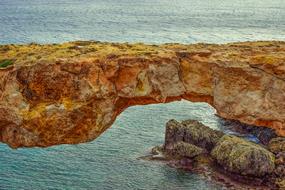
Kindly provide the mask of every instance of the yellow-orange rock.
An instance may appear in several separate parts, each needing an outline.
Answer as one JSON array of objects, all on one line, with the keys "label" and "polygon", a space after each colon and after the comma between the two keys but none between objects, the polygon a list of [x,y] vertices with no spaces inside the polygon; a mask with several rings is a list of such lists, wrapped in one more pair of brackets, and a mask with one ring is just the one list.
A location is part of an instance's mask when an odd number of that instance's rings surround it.
[{"label": "yellow-orange rock", "polygon": [[14,64],[0,69],[0,141],[6,143],[14,148],[39,146],[44,147],[60,144],[75,144],[93,140],[110,127],[118,115],[126,108],[133,105],[167,102],[184,99],[195,101],[207,102],[216,108],[218,115],[228,119],[234,119],[249,124],[260,126],[265,126],[275,129],[279,135],[285,136],[285,42],[254,42],[234,43],[221,45],[203,44],[186,45],[178,44],[148,45],[141,44],[86,42],[81,42],[47,45],[30,44],[26,45],[0,45],[0,63],[4,60],[11,60]]}]

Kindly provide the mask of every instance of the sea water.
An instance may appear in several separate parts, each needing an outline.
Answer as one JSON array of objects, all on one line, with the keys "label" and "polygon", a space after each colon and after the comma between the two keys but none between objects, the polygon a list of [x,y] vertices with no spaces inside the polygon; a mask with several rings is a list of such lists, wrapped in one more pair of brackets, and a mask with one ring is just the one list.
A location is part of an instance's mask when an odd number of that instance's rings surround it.
[{"label": "sea water", "polygon": [[[237,41],[262,40],[285,40],[285,0],[137,0],[0,0],[0,44],[15,43],[55,43],[78,40],[91,40],[121,42],[169,43],[167,42],[194,43],[202,42],[211,43],[223,43]],[[219,190],[223,187],[196,174],[172,168],[163,163],[146,161],[138,158],[148,154],[152,147],[163,143],[164,137],[165,124],[168,120],[173,118],[180,121],[186,119],[196,119],[216,129],[224,129],[223,123],[215,115],[215,110],[206,103],[193,103],[184,101],[164,104],[130,107],[121,114],[111,128],[93,142],[76,145],[61,145],[43,149],[36,148],[12,150],[6,144],[0,144],[0,189],[10,190],[16,189],[37,189],[72,189],[76,190],[87,189],[105,190],[109,189],[126,190],[138,189],[145,190],[187,190]]]}]

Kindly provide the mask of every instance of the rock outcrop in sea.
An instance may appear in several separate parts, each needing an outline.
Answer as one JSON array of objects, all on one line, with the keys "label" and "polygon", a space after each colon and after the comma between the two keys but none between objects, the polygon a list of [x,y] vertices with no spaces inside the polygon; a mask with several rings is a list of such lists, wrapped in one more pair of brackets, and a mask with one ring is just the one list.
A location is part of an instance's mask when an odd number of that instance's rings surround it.
[{"label": "rock outcrop in sea", "polygon": [[[129,106],[168,102],[184,99],[195,102],[207,102],[217,110],[217,114],[223,118],[237,120],[244,123],[259,126],[265,126],[276,130],[279,136],[285,136],[285,42],[255,42],[233,43],[220,45],[208,44],[195,44],[191,45],[175,44],[150,45],[140,44],[86,42],[80,41],[70,43],[47,45],[32,44],[26,45],[0,45],[0,141],[6,143],[14,148],[21,147],[44,147],[61,144],[75,144],[94,140],[112,125],[118,115]],[[216,142],[207,142],[208,137],[204,137],[206,146]]]},{"label": "rock outcrop in sea", "polygon": [[[170,164],[174,162],[174,167],[181,167],[188,170],[200,173],[210,173],[212,178],[220,178],[223,182],[228,176],[232,184],[242,183],[239,185],[233,185],[233,189],[280,189],[285,188],[285,155],[284,144],[285,138],[279,137],[271,139],[270,143],[266,146],[262,144],[258,144],[249,141],[243,138],[232,135],[224,134],[223,132],[212,129],[195,120],[188,120],[181,122],[170,120],[166,125],[165,140],[164,145],[156,147],[152,149],[153,159],[167,160]],[[202,172],[200,168],[206,168]],[[162,155],[159,157],[156,155]]]}]

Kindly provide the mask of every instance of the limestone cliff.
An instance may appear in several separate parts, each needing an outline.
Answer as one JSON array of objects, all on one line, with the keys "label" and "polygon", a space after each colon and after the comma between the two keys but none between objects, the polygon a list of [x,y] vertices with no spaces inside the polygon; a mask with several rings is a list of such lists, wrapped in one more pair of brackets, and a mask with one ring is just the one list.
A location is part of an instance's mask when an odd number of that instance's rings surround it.
[{"label": "limestone cliff", "polygon": [[165,102],[184,99],[195,102],[197,101],[206,102],[216,108],[218,115],[228,119],[234,119],[249,124],[274,128],[281,136],[285,136],[285,42],[249,42],[220,45],[204,44],[187,45],[177,44],[169,44],[157,45],[80,42],[49,45],[4,45],[0,47],[0,141],[8,144],[13,148],[38,146],[43,147],[65,143],[70,144],[92,141],[110,127],[118,115],[129,106]]}]

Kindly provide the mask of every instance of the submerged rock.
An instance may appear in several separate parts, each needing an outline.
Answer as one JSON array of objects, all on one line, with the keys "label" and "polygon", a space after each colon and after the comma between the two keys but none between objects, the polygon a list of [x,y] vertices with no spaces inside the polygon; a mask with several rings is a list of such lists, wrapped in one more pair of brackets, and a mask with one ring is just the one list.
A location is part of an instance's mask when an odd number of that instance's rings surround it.
[{"label": "submerged rock", "polygon": [[259,176],[263,176],[267,174],[271,174],[274,170],[275,166],[275,158],[273,154],[261,146],[256,144],[234,136],[224,135],[219,141],[213,150],[212,150],[211,154],[221,166],[222,166],[228,171],[239,174],[244,175]]}]

